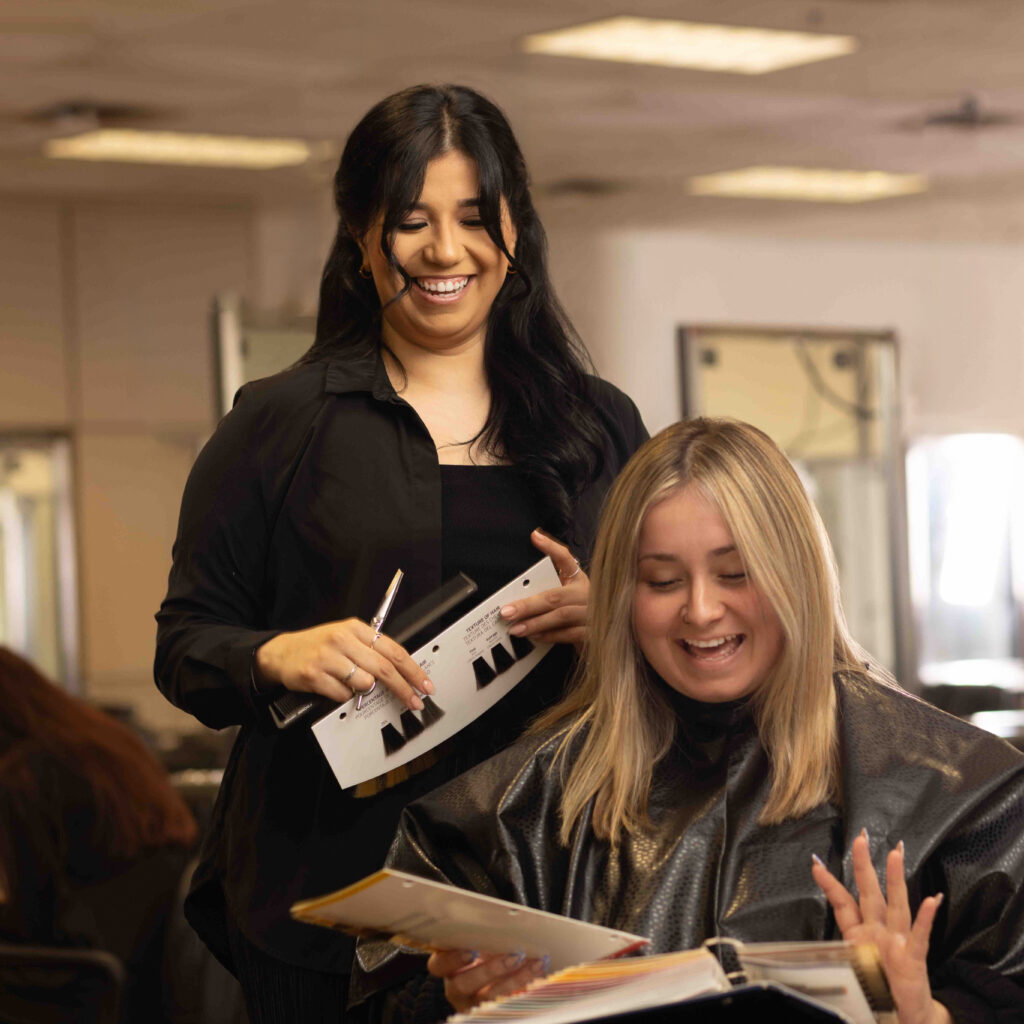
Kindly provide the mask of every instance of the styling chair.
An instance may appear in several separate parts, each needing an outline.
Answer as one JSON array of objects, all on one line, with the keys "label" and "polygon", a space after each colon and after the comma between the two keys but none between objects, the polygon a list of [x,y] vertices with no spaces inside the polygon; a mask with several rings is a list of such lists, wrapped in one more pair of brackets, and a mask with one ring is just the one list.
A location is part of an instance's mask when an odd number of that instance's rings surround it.
[{"label": "styling chair", "polygon": [[14,944],[0,944],[0,1020],[7,1024],[119,1024],[121,998],[125,977],[124,967],[118,958],[104,951],[76,948],[43,947]]}]

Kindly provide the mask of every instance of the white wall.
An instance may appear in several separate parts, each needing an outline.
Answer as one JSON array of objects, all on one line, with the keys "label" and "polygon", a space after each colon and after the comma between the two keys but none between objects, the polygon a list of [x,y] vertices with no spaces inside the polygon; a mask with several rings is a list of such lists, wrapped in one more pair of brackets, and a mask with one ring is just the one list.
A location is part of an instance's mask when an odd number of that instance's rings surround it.
[{"label": "white wall", "polygon": [[[195,449],[214,423],[208,319],[211,297],[220,290],[238,290],[261,308],[308,313],[314,310],[320,269],[333,229],[333,215],[325,201],[262,208],[178,200],[157,203],[0,199],[5,231],[0,237],[0,358],[0,430],[57,431],[70,435],[75,448],[83,671],[87,692],[104,700],[131,700],[154,725],[179,723],[150,681],[154,611],[163,592],[181,488]],[[679,417],[676,327],[693,323],[895,330],[901,343],[905,434],[995,429],[1024,435],[1024,246],[910,244],[772,239],[682,232],[598,231],[549,223],[554,276],[561,296],[602,372],[635,398],[652,431]]]},{"label": "white wall", "polygon": [[215,292],[253,290],[253,211],[246,204],[205,202],[186,198],[157,202],[0,199],[0,424],[0,432],[58,434],[69,437],[74,455],[81,674],[86,694],[104,702],[132,703],[150,725],[190,728],[193,720],[169,706],[152,682],[154,614],[164,593],[182,488],[198,445],[215,423],[210,315]]},{"label": "white wall", "polygon": [[969,431],[1003,431],[1024,435],[1024,246],[816,241],[675,232],[620,231],[604,233],[553,229],[550,237],[555,285],[602,373],[634,398],[652,432],[679,418],[680,406],[675,334],[678,325],[697,324],[895,330],[901,358],[904,435]]}]

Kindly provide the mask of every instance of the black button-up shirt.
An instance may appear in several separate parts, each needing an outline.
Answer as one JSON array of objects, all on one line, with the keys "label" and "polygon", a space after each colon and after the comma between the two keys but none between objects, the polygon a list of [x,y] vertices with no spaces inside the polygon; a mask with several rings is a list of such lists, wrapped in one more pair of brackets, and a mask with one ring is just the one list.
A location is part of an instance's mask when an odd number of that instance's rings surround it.
[{"label": "black button-up shirt", "polygon": [[[407,574],[392,614],[437,588],[441,581],[441,483],[437,454],[428,432],[414,410],[395,394],[378,355],[360,359],[345,357],[304,365],[246,386],[197,459],[185,488],[167,595],[159,612],[155,678],[167,698],[211,727],[242,726],[230,759],[187,906],[189,918],[211,946],[226,959],[222,902],[249,940],[281,959],[311,969],[345,971],[352,949],[348,938],[290,920],[291,903],[341,887],[381,866],[404,805],[516,737],[526,717],[498,712],[500,728],[486,730],[484,749],[459,749],[432,768],[373,798],[359,799],[339,788],[308,727],[276,731],[250,686],[253,649],[278,633],[353,616],[369,619],[397,566]],[[564,538],[581,561],[588,559],[603,498],[620,468],[647,435],[634,404],[613,386],[592,378],[592,399],[606,436],[603,470],[578,501],[571,537]],[[570,660],[567,649],[557,649],[516,690],[536,693],[535,711],[558,695]]]}]

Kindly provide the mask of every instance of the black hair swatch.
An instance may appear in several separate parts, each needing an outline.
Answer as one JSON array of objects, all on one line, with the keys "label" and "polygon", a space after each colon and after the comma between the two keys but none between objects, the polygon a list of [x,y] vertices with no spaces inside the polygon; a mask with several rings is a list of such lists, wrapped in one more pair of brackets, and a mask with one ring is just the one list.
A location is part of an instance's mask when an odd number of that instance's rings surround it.
[{"label": "black hair swatch", "polygon": [[483,688],[490,684],[495,679],[497,674],[484,657],[481,656],[474,659],[472,664],[478,690]]},{"label": "black hair swatch", "polygon": [[511,635],[511,640],[512,648],[517,660],[524,658],[533,650],[535,645],[528,637]]},{"label": "black hair swatch", "polygon": [[390,755],[401,749],[404,745],[406,740],[391,723],[386,723],[382,728],[382,737],[386,755]]},{"label": "black hair swatch", "polygon": [[421,712],[421,719],[424,726],[430,726],[443,717],[445,713],[435,702],[432,697],[426,695],[422,698],[424,706]]},{"label": "black hair swatch", "polygon": [[419,735],[424,731],[424,726],[411,709],[401,713],[400,719],[403,733],[405,737],[406,741],[410,740]]},{"label": "black hair swatch", "polygon": [[502,644],[499,643],[491,647],[491,655],[493,659],[496,672],[500,674],[506,671],[514,665],[516,659],[513,658]]}]

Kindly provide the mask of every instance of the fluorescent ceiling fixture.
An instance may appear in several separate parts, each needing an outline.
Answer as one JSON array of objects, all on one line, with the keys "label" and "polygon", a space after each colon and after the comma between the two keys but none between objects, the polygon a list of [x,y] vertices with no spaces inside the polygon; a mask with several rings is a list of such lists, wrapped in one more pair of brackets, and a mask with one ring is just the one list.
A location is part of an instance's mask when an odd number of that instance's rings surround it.
[{"label": "fluorescent ceiling fixture", "polygon": [[44,148],[49,157],[68,159],[264,169],[300,164],[309,158],[311,150],[306,142],[290,139],[268,139],[169,132],[116,129],[103,129],[69,137],[50,140]]},{"label": "fluorescent ceiling fixture", "polygon": [[897,174],[879,171],[861,171],[810,169],[794,167],[759,166],[733,171],[695,177],[690,180],[689,191],[693,194],[823,202],[852,203],[923,192],[928,188],[927,176],[917,174]]},{"label": "fluorescent ceiling fixture", "polygon": [[527,36],[523,44],[525,52],[745,74],[758,74],[848,54],[858,47],[854,37],[622,16],[564,29]]}]

